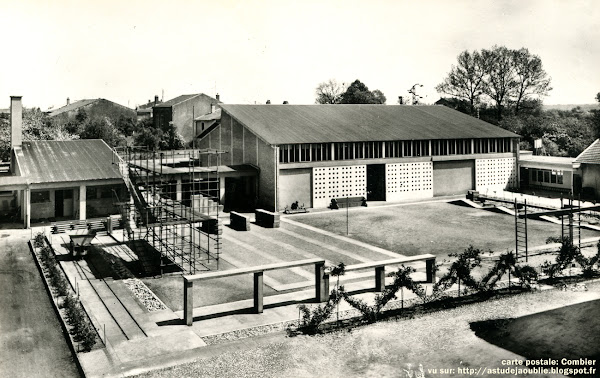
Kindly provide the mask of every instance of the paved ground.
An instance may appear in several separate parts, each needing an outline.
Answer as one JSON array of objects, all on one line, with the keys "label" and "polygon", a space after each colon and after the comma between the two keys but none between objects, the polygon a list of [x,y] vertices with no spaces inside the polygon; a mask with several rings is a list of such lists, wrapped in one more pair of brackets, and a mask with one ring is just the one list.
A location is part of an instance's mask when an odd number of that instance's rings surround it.
[{"label": "paved ground", "polygon": [[59,323],[26,243],[30,235],[30,231],[14,230],[0,230],[0,287],[2,291],[0,298],[0,377],[78,377],[79,375]]}]

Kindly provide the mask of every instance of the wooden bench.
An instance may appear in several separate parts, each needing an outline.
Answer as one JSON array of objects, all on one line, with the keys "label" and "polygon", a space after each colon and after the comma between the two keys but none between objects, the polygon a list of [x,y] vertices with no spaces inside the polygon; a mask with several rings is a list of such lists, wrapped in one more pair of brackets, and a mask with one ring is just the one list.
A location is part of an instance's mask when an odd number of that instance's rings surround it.
[{"label": "wooden bench", "polygon": [[340,198],[335,198],[331,199],[331,202],[329,208],[332,209],[336,209],[350,207],[367,206],[367,202],[365,197],[342,197]]},{"label": "wooden bench", "polygon": [[255,209],[255,223],[261,227],[270,228],[280,228],[280,214],[273,212],[268,211],[261,209]]},{"label": "wooden bench", "polygon": [[263,273],[266,271],[285,269],[308,265],[314,265],[315,271],[315,298],[317,302],[324,302],[328,300],[329,288],[325,281],[325,260],[317,258],[289,262],[285,262],[263,265],[254,267],[234,269],[225,271],[183,276],[184,290],[184,320],[187,326],[191,326],[193,322],[193,290],[194,282],[211,279],[228,277],[247,274],[253,274],[254,298],[254,309],[256,313],[263,313]]},{"label": "wooden bench", "polygon": [[250,231],[250,221],[249,217],[245,216],[234,211],[230,211],[230,227],[238,231]]},{"label": "wooden bench", "polygon": [[77,230],[83,230],[88,229],[88,225],[86,221],[64,221],[60,222],[56,222],[51,224],[51,233],[53,234],[64,233],[68,231]]}]

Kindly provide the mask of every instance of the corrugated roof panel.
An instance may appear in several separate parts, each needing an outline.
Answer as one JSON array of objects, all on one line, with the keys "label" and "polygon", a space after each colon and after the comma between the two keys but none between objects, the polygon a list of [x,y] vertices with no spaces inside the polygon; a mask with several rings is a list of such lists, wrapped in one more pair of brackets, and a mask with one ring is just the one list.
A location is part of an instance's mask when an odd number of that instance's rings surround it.
[{"label": "corrugated roof panel", "polygon": [[516,134],[444,106],[362,105],[229,105],[223,104],[222,109],[247,127],[264,140],[272,144],[316,143],[335,142],[442,139],[518,137]]},{"label": "corrugated roof panel", "polygon": [[23,142],[22,155],[19,159],[19,166],[23,177],[27,177],[28,183],[66,182],[96,180],[101,179],[116,179],[121,178],[117,165],[113,164],[113,151],[101,140],[74,140],[70,141],[37,141]]}]

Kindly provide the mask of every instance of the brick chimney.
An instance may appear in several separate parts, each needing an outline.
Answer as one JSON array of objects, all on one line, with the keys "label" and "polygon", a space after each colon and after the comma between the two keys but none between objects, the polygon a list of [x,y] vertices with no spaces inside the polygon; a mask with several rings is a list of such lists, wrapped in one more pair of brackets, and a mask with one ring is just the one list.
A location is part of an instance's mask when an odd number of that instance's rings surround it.
[{"label": "brick chimney", "polygon": [[158,95],[155,95],[154,98],[154,104],[155,106],[158,105],[159,101],[159,99]]},{"label": "brick chimney", "polygon": [[22,147],[22,96],[11,96],[10,109],[10,119],[11,141],[11,148],[18,148]]},{"label": "brick chimney", "polygon": [[70,98],[68,97],[67,96],[66,103],[67,106],[70,105]]},{"label": "brick chimney", "polygon": [[216,100],[219,101],[220,101],[220,96],[217,92],[216,96]]}]

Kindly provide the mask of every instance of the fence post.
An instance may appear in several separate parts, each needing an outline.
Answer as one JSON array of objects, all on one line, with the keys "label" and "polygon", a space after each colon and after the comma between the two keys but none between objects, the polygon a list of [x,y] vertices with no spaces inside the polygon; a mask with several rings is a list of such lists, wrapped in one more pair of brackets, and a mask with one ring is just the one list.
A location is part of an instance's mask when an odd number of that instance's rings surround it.
[{"label": "fence post", "polygon": [[193,322],[193,281],[188,281],[186,277],[182,277],[184,278],[184,321],[187,326],[192,326]]},{"label": "fence post", "polygon": [[258,314],[263,313],[263,272],[254,272],[254,309]]},{"label": "fence post", "polygon": [[[328,299],[328,293],[329,289],[326,285],[325,275],[324,268],[324,261],[315,263],[315,280],[316,302],[326,302]],[[328,284],[328,279],[327,282]]]},{"label": "fence post", "polygon": [[379,267],[375,267],[375,291],[380,292],[382,292],[385,288],[385,266],[377,266]]}]

